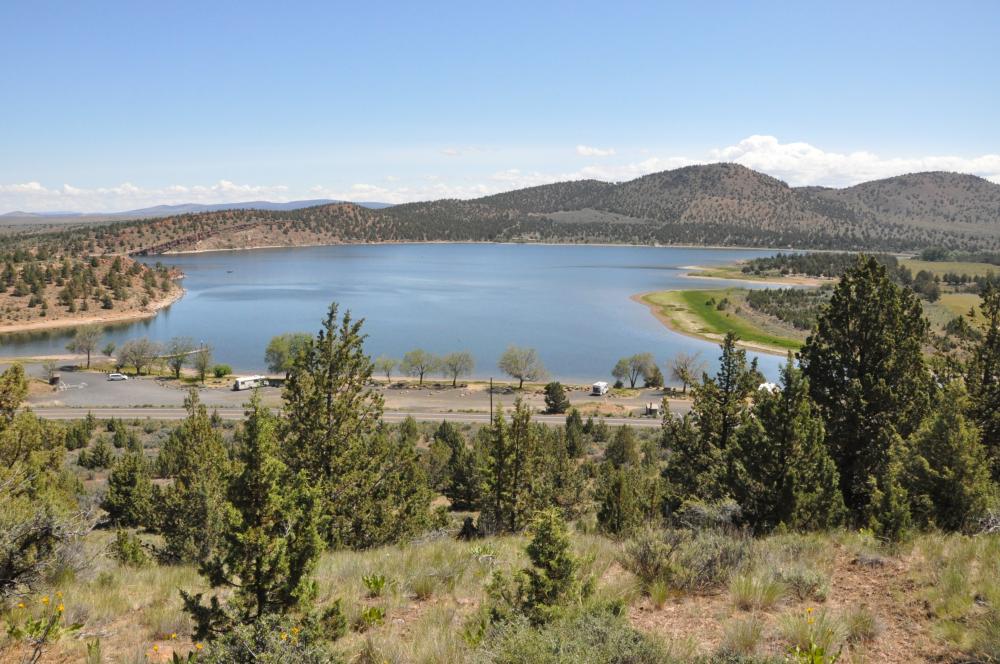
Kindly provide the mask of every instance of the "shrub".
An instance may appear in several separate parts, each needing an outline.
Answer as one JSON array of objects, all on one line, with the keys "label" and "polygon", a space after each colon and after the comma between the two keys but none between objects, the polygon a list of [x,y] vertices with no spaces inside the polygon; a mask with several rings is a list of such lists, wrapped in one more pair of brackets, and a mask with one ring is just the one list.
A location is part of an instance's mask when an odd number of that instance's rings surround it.
[{"label": "shrub", "polygon": [[150,560],[139,537],[120,528],[116,533],[115,539],[109,546],[110,555],[123,566],[137,568],[147,565]]},{"label": "shrub", "polygon": [[631,664],[661,664],[672,661],[669,655],[657,640],[629,626],[621,613],[599,605],[581,611],[573,612],[540,628],[532,628],[525,620],[507,623],[496,628],[483,648],[483,661],[498,664],[512,664],[526,662],[537,664],[562,664],[569,662],[584,664],[626,663]]},{"label": "shrub", "polygon": [[555,381],[547,384],[544,389],[546,409],[548,413],[557,414],[565,413],[569,408],[570,404],[563,387],[561,383]]},{"label": "shrub", "polygon": [[247,625],[240,624],[228,629],[206,647],[198,662],[208,664],[278,664],[282,662],[294,662],[298,664],[331,664],[335,661],[322,644],[319,630],[308,625],[300,626],[286,617],[276,616],[266,616],[256,623]]},{"label": "shrub", "polygon": [[217,364],[212,367],[212,372],[215,378],[219,378],[220,379],[232,374],[232,366],[225,364]]},{"label": "shrub", "polygon": [[649,530],[627,543],[621,562],[624,568],[638,576],[645,589],[658,580],[665,581],[672,589],[701,592],[724,585],[732,572],[742,566],[749,558],[751,542],[745,537],[710,531],[697,532],[674,530],[661,531]]},{"label": "shrub", "polygon": [[776,573],[777,580],[786,585],[790,592],[801,601],[811,600],[818,602],[825,602],[829,594],[829,581],[825,574],[817,570],[796,565],[788,568],[782,568]]}]

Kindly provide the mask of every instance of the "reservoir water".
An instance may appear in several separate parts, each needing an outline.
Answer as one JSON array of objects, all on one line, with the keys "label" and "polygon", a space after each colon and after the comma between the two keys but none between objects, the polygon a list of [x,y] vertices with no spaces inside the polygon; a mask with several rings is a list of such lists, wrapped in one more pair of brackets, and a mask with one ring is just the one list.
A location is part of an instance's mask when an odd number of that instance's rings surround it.
[{"label": "reservoir water", "polygon": [[[242,372],[264,370],[264,350],[270,338],[284,332],[316,332],[331,301],[365,319],[366,349],[373,357],[382,354],[398,358],[417,346],[438,354],[467,349],[476,359],[475,377],[501,376],[495,362],[509,344],[534,347],[553,378],[587,382],[608,378],[617,358],[639,352],[652,352],[661,365],[678,351],[697,352],[714,367],[719,347],[670,332],[644,306],[629,300],[632,295],[646,291],[733,285],[727,282],[688,279],[683,266],[724,264],[743,258],[770,255],[773,251],[685,248],[476,244],[402,244],[398,245],[350,245],[175,255],[146,259],[177,265],[185,274],[185,297],[152,319],[106,328],[106,338],[119,343],[144,335],[161,342],[179,335],[212,345],[216,362],[225,362]],[[72,329],[0,336],[0,356],[62,354]],[[761,369],[773,379],[783,358],[760,354]]]}]

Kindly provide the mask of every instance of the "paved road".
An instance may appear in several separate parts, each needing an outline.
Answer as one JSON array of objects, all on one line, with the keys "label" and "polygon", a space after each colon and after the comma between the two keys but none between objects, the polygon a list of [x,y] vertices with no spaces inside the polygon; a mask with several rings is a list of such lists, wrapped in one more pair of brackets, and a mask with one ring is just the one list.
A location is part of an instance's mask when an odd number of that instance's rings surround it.
[{"label": "paved road", "polygon": [[[43,418],[57,420],[71,420],[84,418],[89,411],[98,419],[119,418],[138,419],[179,420],[187,416],[184,408],[168,407],[75,408],[69,407],[35,407],[32,411]],[[443,420],[462,423],[487,423],[489,419],[488,413],[453,413],[408,411],[385,411],[384,420],[391,422],[398,422],[411,415],[415,420],[439,422]],[[605,422],[614,426],[627,424],[638,427],[660,427],[659,418],[631,417],[606,417]],[[241,420],[244,416],[244,410],[240,408],[220,408],[216,410],[222,418],[228,420]],[[565,416],[536,414],[532,420],[549,424],[565,424]]]}]

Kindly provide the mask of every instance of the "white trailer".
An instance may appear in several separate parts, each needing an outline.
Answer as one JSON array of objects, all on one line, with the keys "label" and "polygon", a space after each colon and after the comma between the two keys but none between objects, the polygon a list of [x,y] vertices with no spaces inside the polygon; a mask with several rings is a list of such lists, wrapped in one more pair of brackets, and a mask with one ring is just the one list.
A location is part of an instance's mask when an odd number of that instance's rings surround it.
[{"label": "white trailer", "polygon": [[259,375],[253,375],[255,376],[238,377],[234,380],[233,389],[235,391],[247,390],[265,386],[267,385],[267,377]]},{"label": "white trailer", "polygon": [[604,395],[608,392],[609,388],[608,383],[603,381],[593,383],[592,387],[591,396],[600,396]]}]

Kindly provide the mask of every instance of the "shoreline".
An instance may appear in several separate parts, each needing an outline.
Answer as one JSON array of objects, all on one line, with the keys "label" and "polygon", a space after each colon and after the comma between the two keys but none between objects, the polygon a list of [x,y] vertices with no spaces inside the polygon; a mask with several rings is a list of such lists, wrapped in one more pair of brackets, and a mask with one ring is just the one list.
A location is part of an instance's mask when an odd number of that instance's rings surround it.
[{"label": "shoreline", "polygon": [[[202,249],[171,251],[160,254],[151,254],[143,257],[184,255],[193,254],[279,249],[349,246],[410,245],[433,245],[437,244],[460,245],[526,245],[578,247],[582,246],[599,247],[620,247],[662,249],[666,248],[777,252],[787,251],[830,252],[835,250],[822,250],[800,249],[785,247],[760,247],[729,245],[665,244],[609,243],[588,242],[490,241],[463,240],[459,241],[441,240],[421,241],[342,242],[282,245],[257,245],[246,247]],[[714,269],[697,266],[684,266],[676,269]]]},{"label": "shoreline", "polygon": [[[647,297],[655,293],[664,291],[650,291],[629,296],[631,301],[644,305],[660,323],[670,331],[683,336],[718,345],[722,342],[724,336],[703,334],[683,329],[675,325],[671,319],[660,311],[660,306],[648,301]],[[752,351],[782,357],[787,356],[788,350],[738,339],[737,346]]]},{"label": "shoreline", "polygon": [[160,312],[178,301],[185,295],[186,291],[183,287],[178,286],[177,291],[151,303],[144,309],[136,311],[110,313],[102,315],[69,319],[68,318],[43,320],[5,325],[0,325],[0,335],[16,333],[78,327],[93,325],[102,325],[139,320],[154,317]]}]

